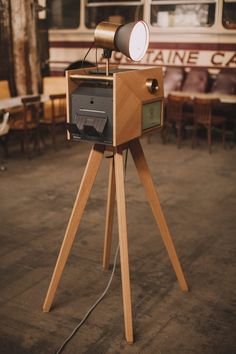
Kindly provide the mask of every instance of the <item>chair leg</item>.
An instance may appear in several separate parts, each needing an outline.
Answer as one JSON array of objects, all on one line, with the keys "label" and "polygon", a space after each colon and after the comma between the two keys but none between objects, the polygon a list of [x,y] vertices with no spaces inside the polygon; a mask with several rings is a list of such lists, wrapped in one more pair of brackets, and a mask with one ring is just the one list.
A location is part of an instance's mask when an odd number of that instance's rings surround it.
[{"label": "chair leg", "polygon": [[166,144],[168,140],[169,132],[170,128],[168,123],[164,123],[164,125],[161,131],[161,135],[162,143],[165,144]]},{"label": "chair leg", "polygon": [[52,141],[52,144],[55,150],[57,150],[56,141],[56,134],[55,130],[55,126],[54,122],[51,126]]},{"label": "chair leg", "polygon": [[212,141],[212,137],[211,133],[212,133],[211,125],[209,125],[207,129],[208,129],[208,146],[209,154],[211,154],[212,150],[211,149]]},{"label": "chair leg", "polygon": [[29,160],[31,156],[30,155],[29,137],[29,134],[27,128],[24,132],[24,143],[23,143],[26,150],[25,150],[26,152],[26,154],[28,158]]},{"label": "chair leg", "polygon": [[40,124],[39,129],[39,138],[40,144],[42,141],[42,145],[43,149],[46,148],[46,143],[44,138],[43,129],[41,128],[43,128]]},{"label": "chair leg", "polygon": [[225,123],[223,123],[222,128],[222,140],[224,149],[226,149],[226,130]]},{"label": "chair leg", "polygon": [[162,143],[165,144],[166,142],[166,126],[164,125],[161,130],[161,135]]},{"label": "chair leg", "polygon": [[9,139],[8,134],[6,134],[3,138],[3,142],[4,156],[7,157],[8,157],[8,137]]},{"label": "chair leg", "polygon": [[197,130],[197,126],[195,123],[193,127],[192,143],[192,150],[196,145],[196,140]]},{"label": "chair leg", "polygon": [[38,152],[39,154],[40,152],[40,136],[39,127],[36,127],[35,130],[34,146],[34,150]]},{"label": "chair leg", "polygon": [[67,127],[65,122],[63,125],[63,130],[65,138],[66,147],[69,148],[71,147],[71,142],[68,137],[67,132]]},{"label": "chair leg", "polygon": [[177,145],[179,149],[181,146],[181,126],[182,128],[181,123],[179,123],[177,127]]},{"label": "chair leg", "polygon": [[[0,137],[0,142],[3,148],[4,154],[4,158],[7,158],[8,157],[7,144],[8,134],[5,135]],[[7,169],[5,164],[3,159],[3,161],[0,160],[0,171],[5,171]]]},{"label": "chair leg", "polygon": [[24,137],[20,136],[20,140],[21,152],[24,153],[25,153],[25,152]]}]

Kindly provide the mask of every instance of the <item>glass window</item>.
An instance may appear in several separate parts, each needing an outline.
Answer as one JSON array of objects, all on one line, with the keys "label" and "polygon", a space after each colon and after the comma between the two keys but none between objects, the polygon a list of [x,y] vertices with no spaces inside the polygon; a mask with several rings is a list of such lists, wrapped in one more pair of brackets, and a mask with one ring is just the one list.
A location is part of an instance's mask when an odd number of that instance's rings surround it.
[{"label": "glass window", "polygon": [[80,14],[80,1],[78,0],[48,0],[47,3],[47,12],[48,22],[49,28],[54,29],[71,29],[76,28],[79,26]]},{"label": "glass window", "polygon": [[97,24],[103,21],[107,21],[115,23],[126,23],[143,19],[143,6],[141,1],[100,1],[88,0],[86,6],[86,26],[89,28],[96,28]]},{"label": "glass window", "polygon": [[153,1],[151,7],[151,25],[159,27],[209,27],[213,25],[215,20],[215,2],[213,1],[206,2],[199,1],[189,3],[178,0],[174,1],[157,1]]},{"label": "glass window", "polygon": [[236,29],[236,0],[224,0],[223,9],[223,16],[222,18],[223,26],[228,29]]}]

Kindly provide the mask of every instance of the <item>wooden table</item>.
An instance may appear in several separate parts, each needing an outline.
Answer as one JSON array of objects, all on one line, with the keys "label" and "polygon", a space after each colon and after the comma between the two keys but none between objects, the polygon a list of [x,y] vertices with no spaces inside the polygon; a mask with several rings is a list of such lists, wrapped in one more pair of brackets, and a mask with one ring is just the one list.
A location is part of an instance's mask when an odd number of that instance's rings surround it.
[{"label": "wooden table", "polygon": [[[10,110],[14,108],[22,107],[22,98],[34,96],[36,95],[23,95],[25,96],[20,96],[12,97],[4,99],[0,99],[0,110],[6,110],[4,111]],[[45,102],[49,100],[49,95],[41,95],[41,102]]]},{"label": "wooden table", "polygon": [[221,103],[236,104],[236,95],[223,94],[219,93],[204,93],[192,92],[174,91],[169,91],[171,92],[168,92],[166,98],[168,95],[169,94],[174,95],[182,97],[189,97],[192,101],[194,98],[211,99],[213,100],[218,99]]}]

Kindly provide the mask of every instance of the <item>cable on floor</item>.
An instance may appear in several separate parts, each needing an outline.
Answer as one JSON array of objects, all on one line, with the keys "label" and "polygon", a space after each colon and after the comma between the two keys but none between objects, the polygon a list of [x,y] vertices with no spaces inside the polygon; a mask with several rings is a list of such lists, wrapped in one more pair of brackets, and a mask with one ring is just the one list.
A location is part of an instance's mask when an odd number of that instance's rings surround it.
[{"label": "cable on floor", "polygon": [[66,345],[71,339],[79,329],[84,323],[91,313],[95,308],[102,300],[105,296],[112,282],[114,275],[116,267],[117,259],[119,251],[119,244],[118,244],[115,255],[114,260],[112,272],[108,283],[104,291],[94,304],[87,312],[81,321],[74,329],[72,332],[66,339],[61,346],[56,352],[56,354],[61,354],[64,349]]},{"label": "cable on floor", "polygon": [[[119,243],[118,245],[115,254],[112,271],[109,281],[104,291],[103,292],[93,305],[92,305],[83,318],[80,322],[74,329],[71,333],[65,340],[55,354],[61,354],[64,349],[69,341],[70,341],[75,334],[81,327],[95,308],[100,303],[107,293],[109,289],[113,279],[116,267],[118,254],[119,252]],[[125,176],[126,177],[127,164],[128,158],[128,148],[126,151],[124,164]],[[108,156],[108,158],[113,158],[113,156]]]}]

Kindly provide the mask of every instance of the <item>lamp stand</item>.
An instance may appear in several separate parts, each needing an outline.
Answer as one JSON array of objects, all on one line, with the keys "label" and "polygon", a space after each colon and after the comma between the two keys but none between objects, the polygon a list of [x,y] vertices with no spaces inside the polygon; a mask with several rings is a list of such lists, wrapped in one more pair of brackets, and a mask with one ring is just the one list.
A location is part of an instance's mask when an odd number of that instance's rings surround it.
[{"label": "lamp stand", "polygon": [[105,58],[106,62],[106,76],[109,76],[109,61],[111,57],[112,53],[112,50],[108,49],[103,49],[103,57]]},{"label": "lamp stand", "polygon": [[121,273],[122,283],[125,336],[128,343],[133,343],[133,330],[132,319],[131,296],[128,253],[127,225],[126,220],[125,193],[124,180],[123,151],[128,148],[130,149],[138,174],[143,185],[156,222],[159,227],[162,238],[182,291],[188,291],[188,287],[178,258],[175,249],[152,179],[139,139],[135,139],[126,144],[111,148],[108,148],[104,145],[95,144],[91,150],[77,196],[67,228],[61,248],[44,303],[43,308],[43,312],[48,312],[51,307],[61,276],[69,254],[89,196],[105,151],[106,149],[113,152],[113,156],[110,160],[108,194],[106,220],[103,265],[103,269],[108,269],[109,265],[112,231],[115,197],[117,202],[118,224],[120,251]]}]

